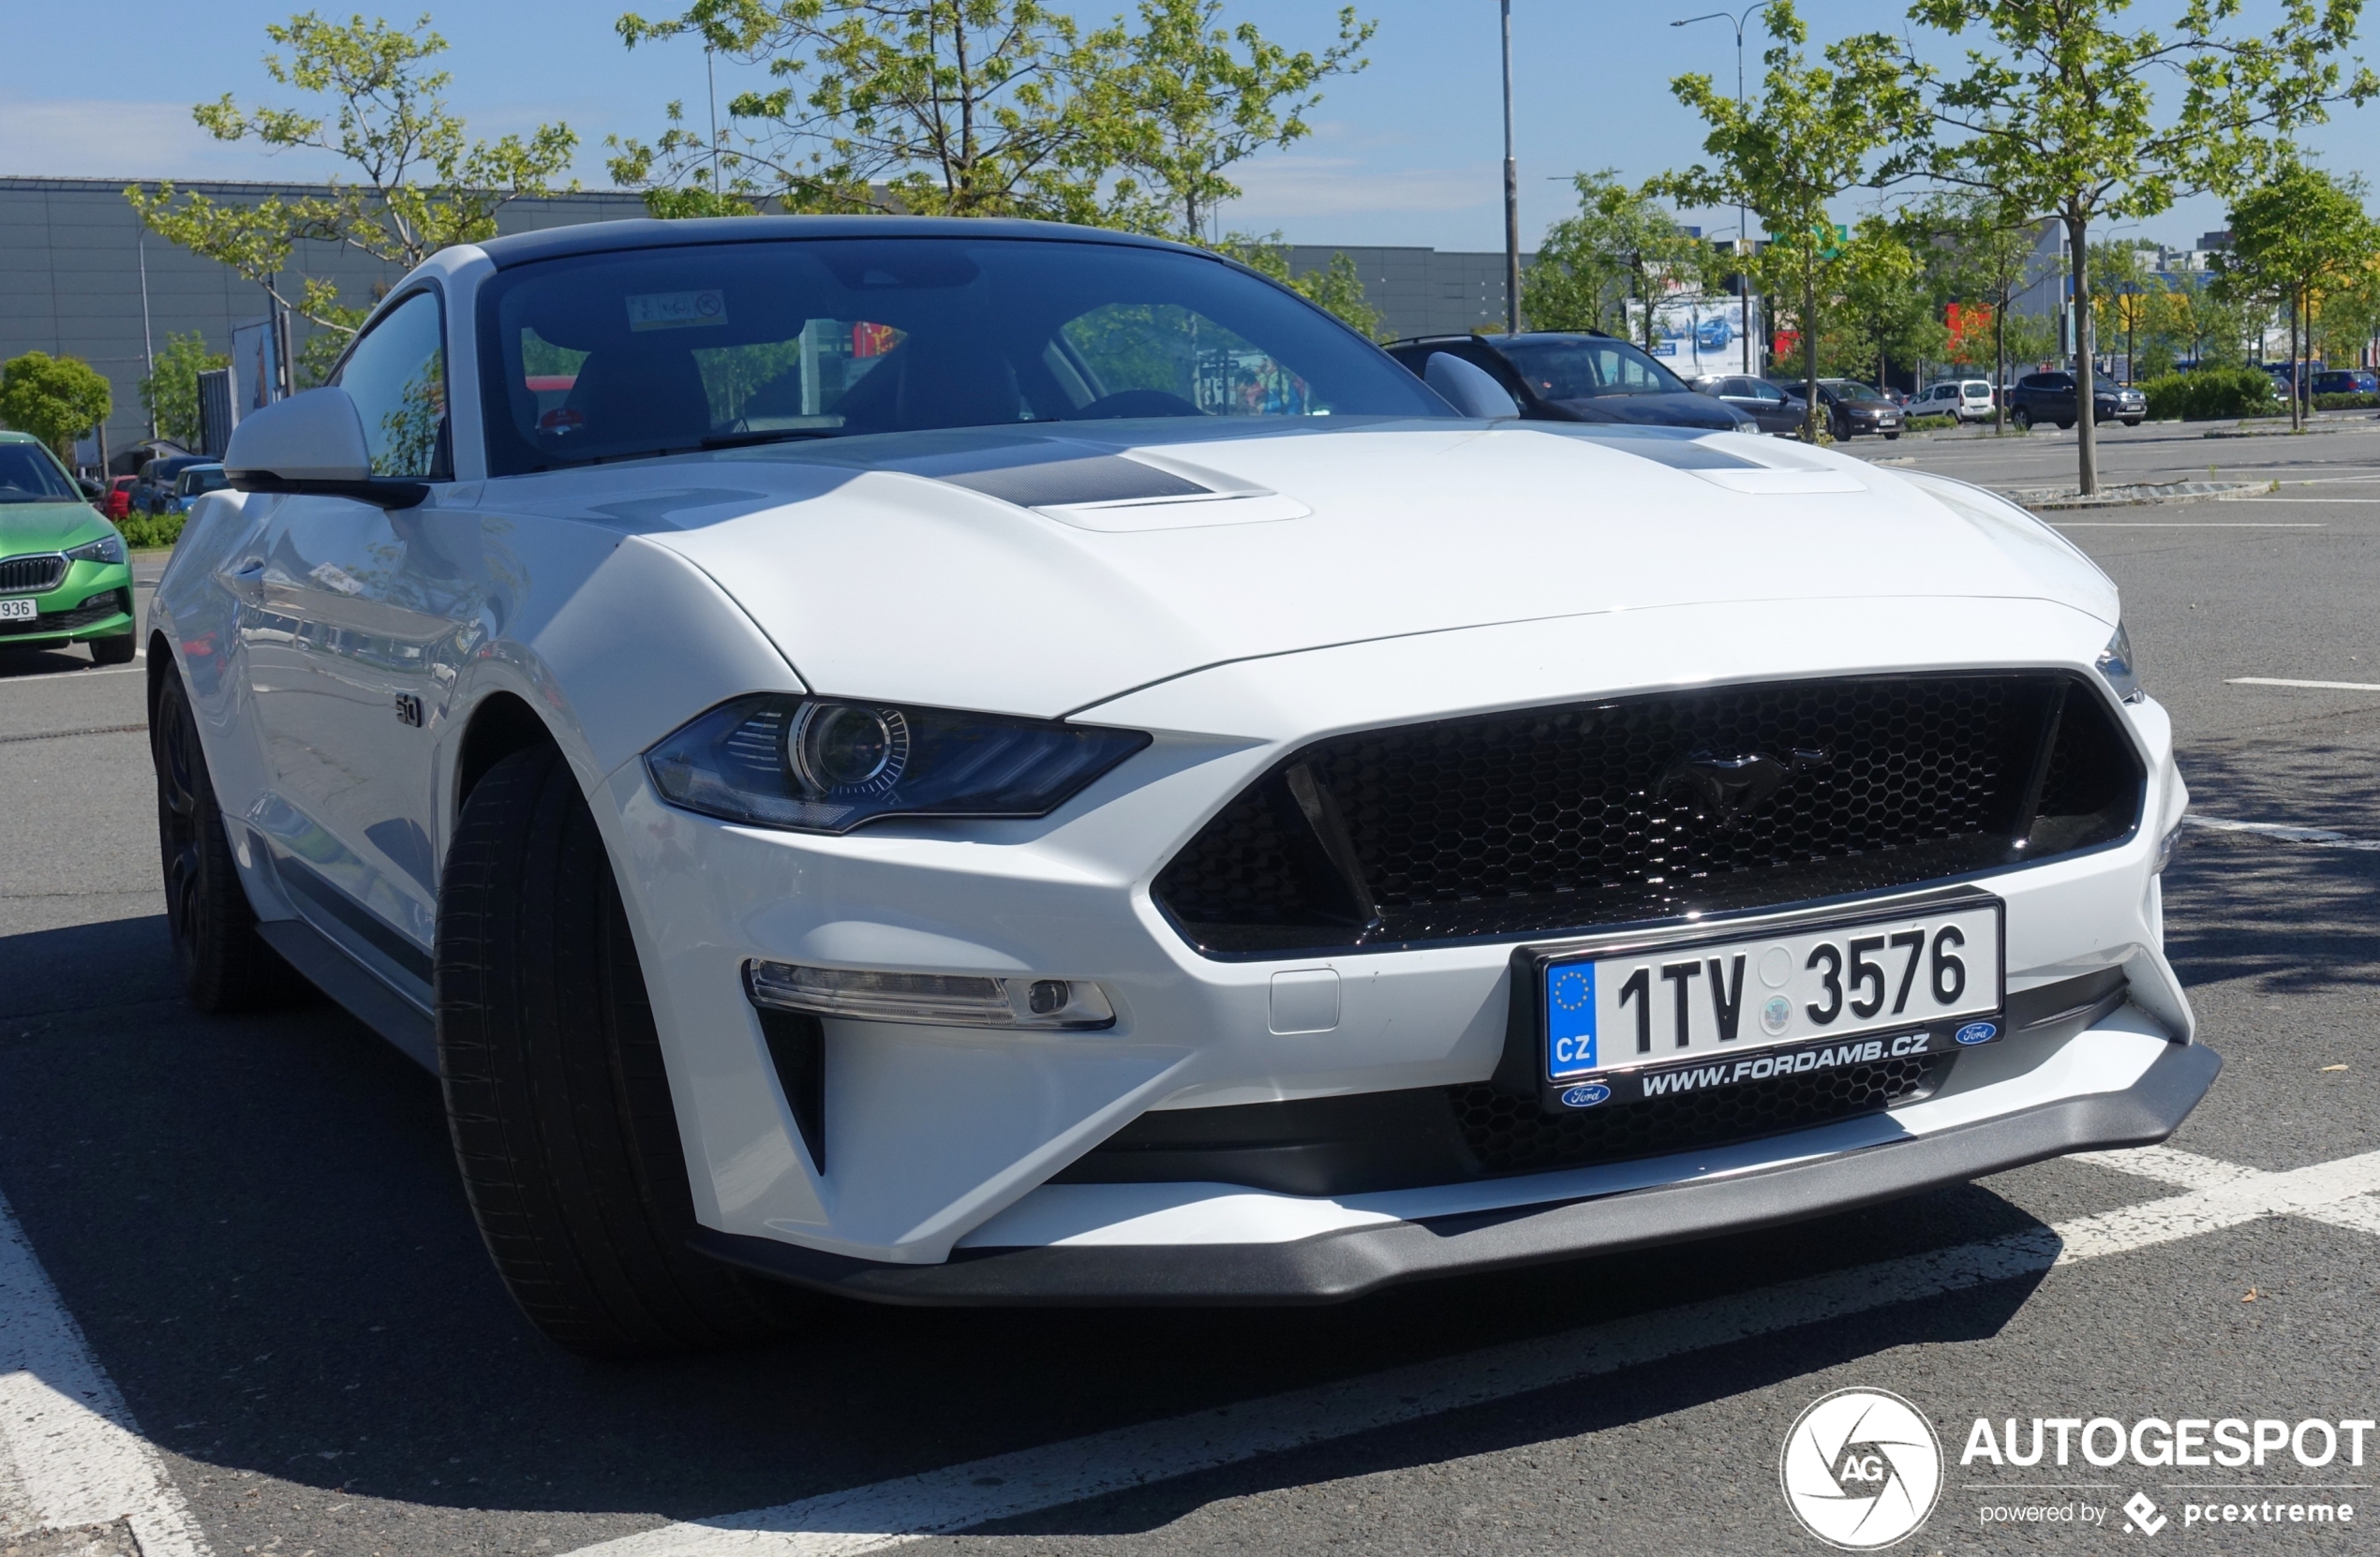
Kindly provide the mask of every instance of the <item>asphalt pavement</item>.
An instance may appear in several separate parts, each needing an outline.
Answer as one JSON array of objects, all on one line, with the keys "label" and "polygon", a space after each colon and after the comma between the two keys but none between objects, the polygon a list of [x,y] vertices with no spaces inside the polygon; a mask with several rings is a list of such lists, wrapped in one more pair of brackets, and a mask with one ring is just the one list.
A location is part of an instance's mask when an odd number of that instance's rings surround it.
[{"label": "asphalt pavement", "polygon": [[[1975,1419],[2380,1418],[2380,421],[2332,419],[2310,435],[2223,438],[2167,425],[2105,432],[2106,479],[2279,481],[2269,496],[2062,514],[2061,528],[2118,579],[2148,687],[2174,713],[2196,821],[2165,883],[2170,948],[2225,1075],[2165,1151],[2037,1166],[1843,1217],[1665,1251],[1399,1290],[1337,1308],[1303,1311],[959,1312],[828,1307],[793,1340],[752,1351],[631,1367],[587,1364],[548,1347],[512,1312],[468,1220],[432,1079],[328,1004],[233,1020],[200,1017],[174,995],[158,893],[139,671],[91,670],[80,651],[0,661],[0,1442],[2,1557],[132,1549],[315,1557],[567,1552],[607,1542],[616,1555],[868,1551],[921,1528],[958,1552],[1819,1552],[1780,1499],[1778,1452],[1800,1412],[1838,1387],[1889,1389],[1930,1417],[1947,1454],[1940,1503],[1901,1551],[1986,1552],[2172,1546],[2209,1551],[2365,1550],[2380,1520],[2380,1470],[2366,1461],[2204,1470],[1959,1463]],[[1852,452],[2009,487],[2072,480],[2072,436],[1860,441]],[[59,1489],[26,1422],[48,1409],[59,1464],[106,1459],[129,1492]],[[2348,1523],[2200,1522],[2186,1506],[2347,1504]]]}]

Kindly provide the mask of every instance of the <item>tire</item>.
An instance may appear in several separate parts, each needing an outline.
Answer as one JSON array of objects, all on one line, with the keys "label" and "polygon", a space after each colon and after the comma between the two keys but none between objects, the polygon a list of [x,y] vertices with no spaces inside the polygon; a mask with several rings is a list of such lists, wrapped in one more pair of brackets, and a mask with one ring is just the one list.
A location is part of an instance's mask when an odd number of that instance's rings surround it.
[{"label": "tire", "polygon": [[89,640],[88,645],[95,664],[106,666],[127,664],[136,658],[138,640],[136,632],[127,631],[119,635]]},{"label": "tire", "polygon": [[1882,436],[1886,441],[1896,441],[1901,437],[1900,431],[1891,431],[1883,434]]},{"label": "tire", "polygon": [[163,671],[151,713],[151,748],[157,783],[160,855],[173,956],[186,994],[201,1012],[223,1014],[286,1004],[306,989],[301,978],[256,934],[256,917],[242,884],[212,786],[190,703],[177,669]]},{"label": "tire", "polygon": [[2057,423],[2057,427],[2060,432],[2070,430],[2075,425],[2072,420],[2062,420]]},{"label": "tire", "polygon": [[2021,433],[2030,433],[2032,425],[2032,420],[2029,409],[2019,407],[2011,411],[2009,419],[2012,424]]},{"label": "tire", "polygon": [[558,1345],[585,1355],[614,1357],[709,1349],[758,1341],[782,1329],[790,1298],[686,1247],[696,1224],[675,1110],[641,971],[607,853],[570,766],[551,746],[508,755],[481,778],[464,805],[443,871],[435,947],[439,1055],[450,1131],[472,1213],[501,1278],[526,1317]]}]

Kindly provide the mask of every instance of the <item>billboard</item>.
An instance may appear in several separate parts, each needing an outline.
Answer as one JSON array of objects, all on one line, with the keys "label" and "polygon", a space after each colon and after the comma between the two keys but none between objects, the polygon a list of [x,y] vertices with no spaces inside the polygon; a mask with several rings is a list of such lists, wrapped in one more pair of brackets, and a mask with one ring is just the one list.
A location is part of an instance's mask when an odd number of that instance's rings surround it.
[{"label": "billboard", "polygon": [[[1764,367],[1760,348],[1762,326],[1762,300],[1756,296],[1748,300],[1722,293],[1675,292],[1654,307],[1650,355],[1685,379],[1726,373],[1761,373]],[[1641,344],[1646,338],[1642,304],[1630,304],[1631,335]],[[1745,328],[1748,309],[1749,331]]]}]

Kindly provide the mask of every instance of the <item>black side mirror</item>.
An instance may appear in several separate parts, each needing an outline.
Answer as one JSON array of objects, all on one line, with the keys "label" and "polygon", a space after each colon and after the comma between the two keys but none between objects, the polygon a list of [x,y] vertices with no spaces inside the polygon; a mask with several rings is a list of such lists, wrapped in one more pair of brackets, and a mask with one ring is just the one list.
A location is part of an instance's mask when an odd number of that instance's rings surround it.
[{"label": "black side mirror", "polygon": [[85,499],[95,503],[99,502],[105,496],[106,488],[100,483],[87,477],[76,476],[75,481]]}]

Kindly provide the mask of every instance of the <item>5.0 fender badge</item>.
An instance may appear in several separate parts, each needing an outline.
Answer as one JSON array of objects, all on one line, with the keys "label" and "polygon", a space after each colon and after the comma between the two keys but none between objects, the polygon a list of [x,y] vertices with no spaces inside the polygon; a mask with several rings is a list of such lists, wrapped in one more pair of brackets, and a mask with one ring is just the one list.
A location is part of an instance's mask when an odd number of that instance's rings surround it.
[{"label": "5.0 fender badge", "polygon": [[1588,1083],[1569,1088],[1560,1094],[1560,1101],[1568,1107],[1581,1108],[1601,1104],[1611,1096],[1611,1088],[1599,1083]]}]

